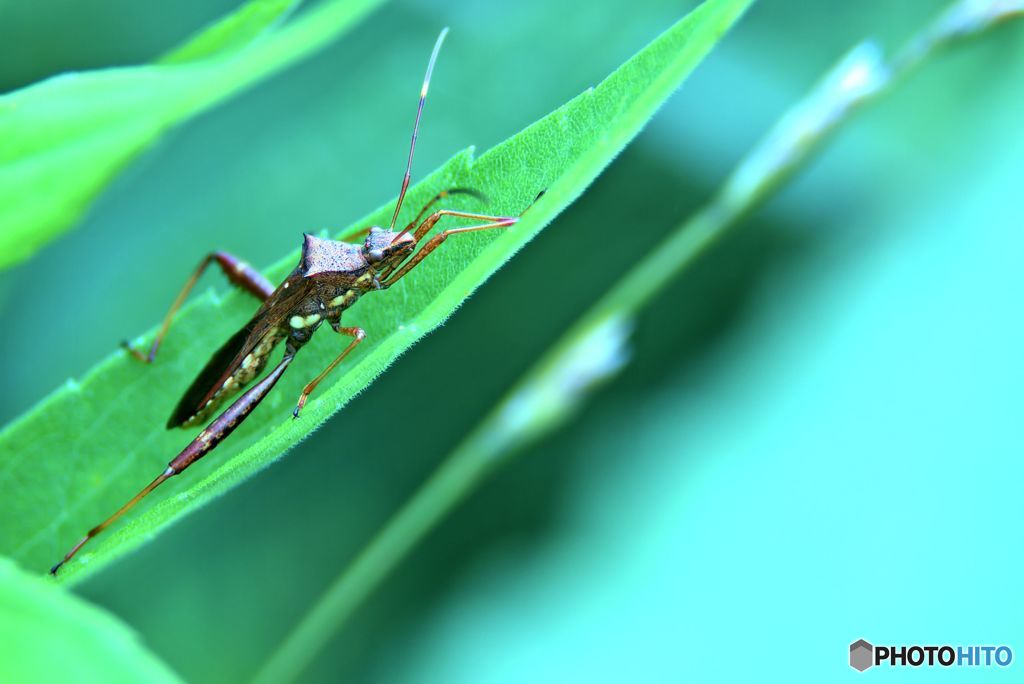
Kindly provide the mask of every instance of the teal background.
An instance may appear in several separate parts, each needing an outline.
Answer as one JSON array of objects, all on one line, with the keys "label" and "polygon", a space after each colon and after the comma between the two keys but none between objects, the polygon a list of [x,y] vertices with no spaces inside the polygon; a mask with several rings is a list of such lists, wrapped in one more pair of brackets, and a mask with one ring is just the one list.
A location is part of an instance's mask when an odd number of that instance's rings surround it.
[{"label": "teal background", "polygon": [[[659,298],[638,323],[632,366],[597,394],[571,426],[517,458],[443,525],[334,639],[304,678],[310,682],[733,681],[837,681],[858,677],[1013,681],[1023,665],[1021,394],[1022,191],[1024,148],[1024,26],[1007,26],[935,60],[843,129],[816,161]],[[152,649],[190,682],[238,681],[250,675],[350,558],[525,369],[591,301],[706,198],[774,120],[856,41],[874,35],[892,49],[943,6],[943,2],[774,2],[759,3],[585,196],[475,295],[449,323],[414,348],[374,385],[280,463],[76,590],[134,625]],[[518,3],[394,2],[327,51],[175,131],[119,177],[75,231],[0,277],[2,420],[15,417],[69,377],[79,376],[121,340],[156,323],[199,256],[217,246],[264,265],[297,244],[301,232],[345,225],[397,193],[423,62],[440,25],[453,27],[432,87],[415,168],[421,175],[469,143],[485,150],[599,80],[694,4],[606,0],[588,4],[534,0]],[[0,3],[0,89],[9,90],[58,71],[144,61],[236,4],[231,2],[74,2]],[[848,644],[861,636],[874,643],[1006,643],[1016,648],[1011,670],[855,672],[847,666]]]}]

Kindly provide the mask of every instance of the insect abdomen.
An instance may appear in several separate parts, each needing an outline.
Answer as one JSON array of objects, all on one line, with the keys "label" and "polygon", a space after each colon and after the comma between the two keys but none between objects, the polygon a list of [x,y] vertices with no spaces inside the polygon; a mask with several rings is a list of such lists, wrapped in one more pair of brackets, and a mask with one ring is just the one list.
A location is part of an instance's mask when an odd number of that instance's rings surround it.
[{"label": "insect abdomen", "polygon": [[[287,331],[279,326],[269,331],[241,361],[233,373],[223,380],[203,406],[197,409],[194,405],[183,411],[185,399],[179,406],[168,427],[178,426],[186,428],[209,417],[227,400],[258,375],[266,365],[268,357],[278,343],[287,335]],[[209,390],[208,386],[203,388],[204,396]],[[191,389],[186,395],[187,400],[192,393]],[[202,378],[205,373],[201,373],[197,381]]]}]

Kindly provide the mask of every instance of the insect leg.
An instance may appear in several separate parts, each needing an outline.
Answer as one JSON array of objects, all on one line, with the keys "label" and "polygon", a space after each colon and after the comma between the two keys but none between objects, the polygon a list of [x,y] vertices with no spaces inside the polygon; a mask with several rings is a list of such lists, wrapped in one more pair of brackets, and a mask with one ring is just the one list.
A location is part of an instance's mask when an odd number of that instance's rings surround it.
[{"label": "insect leg", "polygon": [[[456,187],[444,190],[435,195],[421,210],[414,220],[403,229],[402,234],[404,234],[412,231],[429,209],[432,206],[442,199],[450,195],[461,194],[469,195],[484,203],[487,201],[486,197],[481,193],[472,189]],[[342,235],[340,239],[347,242],[351,242],[365,237],[372,229],[371,227],[365,227]]]},{"label": "insect leg", "polygon": [[403,230],[395,239],[396,242],[401,236],[414,230],[431,207],[441,200],[451,195],[462,194],[472,196],[483,204],[487,204],[487,198],[483,193],[469,188],[454,187],[441,191],[436,195],[427,203],[423,207],[417,215]]},{"label": "insect leg", "polygon": [[[499,217],[443,210],[432,214],[415,232],[417,241],[436,223],[439,218],[446,215],[467,218],[473,218],[490,221],[485,224],[445,230],[435,235],[399,269],[389,272],[382,278],[381,287],[386,289],[402,278],[428,255],[443,243],[449,236],[457,234],[499,228],[506,228],[516,223],[519,219],[515,217]],[[422,227],[429,223],[425,231]]]},{"label": "insect leg", "polygon": [[352,342],[314,379],[305,386],[299,398],[296,406],[293,412],[293,417],[297,419],[309,396],[323,379],[340,364],[340,363],[357,345],[365,339],[365,332],[362,328],[356,327],[343,327],[337,326],[333,329],[339,333],[347,335],[353,338]]},{"label": "insect leg", "polygon": [[162,473],[105,521],[93,528],[65,555],[63,559],[51,568],[50,573],[55,575],[62,565],[68,561],[91,539],[99,534],[166,480],[182,472],[190,465],[204,456],[235,430],[238,426],[266,396],[274,386],[294,357],[287,353],[280,363],[262,380],[246,392],[214,420],[170,462],[168,466]]},{"label": "insect leg", "polygon": [[266,300],[274,290],[274,286],[259,273],[245,262],[225,252],[218,251],[207,254],[188,280],[166,315],[162,325],[147,354],[138,351],[127,341],[122,341],[122,346],[140,361],[147,363],[152,362],[163,339],[166,335],[176,312],[184,302],[189,293],[208,266],[214,261],[218,264],[231,283],[244,289],[261,301]]}]

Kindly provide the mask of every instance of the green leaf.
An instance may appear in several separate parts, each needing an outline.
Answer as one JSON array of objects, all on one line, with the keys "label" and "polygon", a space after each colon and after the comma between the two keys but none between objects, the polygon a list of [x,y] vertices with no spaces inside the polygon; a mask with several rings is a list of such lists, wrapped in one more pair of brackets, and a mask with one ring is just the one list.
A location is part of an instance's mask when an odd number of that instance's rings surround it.
[{"label": "green leaf", "polygon": [[166,56],[159,64],[63,74],[0,97],[0,269],[23,260],[71,226],[116,173],[169,129],[325,46],[384,0],[337,0],[325,4],[265,37],[256,39],[297,4],[294,0],[253,0]]},{"label": "green leaf", "polygon": [[[151,538],[163,527],[265,467],[347,403],[413,343],[445,320],[479,285],[580,194],[625,145],[747,7],[751,0],[709,0],[650,44],[600,84],[474,160],[470,151],[462,152],[411,190],[404,215],[406,221],[439,189],[458,185],[477,188],[493,199],[487,211],[505,215],[519,213],[545,188],[549,191],[513,229],[454,237],[391,290],[366,296],[345,315],[346,324],[363,326],[369,336],[348,361],[323,383],[297,422],[290,412],[303,385],[333,359],[347,341],[324,331],[305,347],[270,397],[217,451],[159,489],[121,525],[92,543],[60,573],[63,579],[77,579]],[[253,313],[254,302],[236,293],[221,299],[207,293],[182,310],[155,364],[146,368],[118,350],[96,366],[81,383],[70,382],[0,433],[0,488],[12,494],[0,501],[0,549],[30,567],[46,570],[90,526],[102,520],[160,472],[194,434],[161,429],[179,396],[209,355]],[[378,436],[353,434],[349,443],[337,445],[340,459],[348,449],[372,449]],[[279,279],[297,263],[297,250],[267,271],[270,278]],[[356,226],[386,223],[392,207],[382,207]],[[454,205],[480,211],[471,201]]]},{"label": "green leaf", "polygon": [[159,64],[176,64],[224,54],[231,50],[243,47],[285,18],[300,4],[302,0],[251,0],[236,11],[217,21],[159,59]]},{"label": "green leaf", "polygon": [[144,648],[130,628],[112,615],[57,587],[51,582],[27,575],[8,559],[0,557],[0,639],[4,654],[0,661],[0,682],[101,682],[105,683],[166,682],[181,682],[166,665]]}]

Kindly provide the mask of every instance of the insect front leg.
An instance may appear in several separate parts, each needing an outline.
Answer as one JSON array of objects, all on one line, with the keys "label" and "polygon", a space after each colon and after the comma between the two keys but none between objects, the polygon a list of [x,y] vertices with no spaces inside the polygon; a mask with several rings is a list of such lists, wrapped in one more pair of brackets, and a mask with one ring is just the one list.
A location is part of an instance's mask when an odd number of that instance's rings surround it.
[{"label": "insect front leg", "polygon": [[515,224],[520,219],[516,217],[502,217],[445,210],[441,210],[431,215],[416,229],[414,236],[417,242],[444,216],[449,216],[489,221],[485,224],[445,230],[439,233],[433,237],[401,267],[385,274],[381,279],[381,286],[386,289],[402,278],[428,255],[443,243],[449,236],[464,233],[500,228],[506,228]]},{"label": "insect front leg", "polygon": [[[405,275],[451,235],[498,228],[505,228],[515,224],[547,191],[543,189],[518,217],[505,217],[446,210],[438,211],[432,214],[418,226],[413,234],[417,243],[430,231],[439,220],[445,216],[482,220],[489,222],[481,225],[446,230],[434,236],[428,243],[397,271],[393,269],[380,277],[382,288],[389,287]],[[483,195],[474,191],[463,191],[484,200]],[[424,211],[440,198],[440,194],[425,207]],[[402,232],[408,232],[412,224]]]},{"label": "insect front leg", "polygon": [[366,335],[364,329],[357,327],[341,327],[340,324],[332,323],[332,328],[337,332],[354,338],[349,344],[319,375],[306,385],[300,396],[292,415],[297,419],[309,396],[326,376],[337,367],[344,358],[360,343],[365,339]]},{"label": "insect front leg", "polygon": [[275,288],[265,277],[245,262],[226,252],[218,251],[207,254],[190,277],[167,313],[160,330],[151,345],[148,353],[144,354],[136,349],[127,341],[122,341],[122,346],[137,359],[145,363],[151,363],[154,359],[158,349],[168,331],[175,314],[208,266],[212,263],[217,263],[230,282],[250,293],[261,301],[265,301],[273,292]]},{"label": "insect front leg", "polygon": [[466,195],[473,197],[483,204],[487,204],[487,198],[480,192],[469,188],[453,187],[440,192],[427,202],[413,220],[403,229],[402,233],[408,233],[414,230],[432,206],[446,197],[459,194]]},{"label": "insect front leg", "polygon": [[[408,233],[413,231],[430,208],[438,202],[447,197],[453,195],[461,194],[471,196],[483,203],[487,203],[487,198],[480,192],[469,188],[453,187],[441,191],[426,203],[414,219],[403,229],[402,233]],[[372,230],[372,227],[365,227],[349,233],[343,234],[340,239],[347,241],[352,241],[363,238]]]}]

